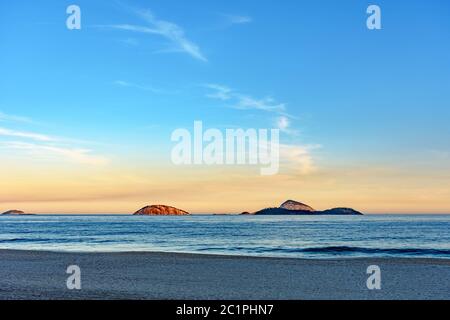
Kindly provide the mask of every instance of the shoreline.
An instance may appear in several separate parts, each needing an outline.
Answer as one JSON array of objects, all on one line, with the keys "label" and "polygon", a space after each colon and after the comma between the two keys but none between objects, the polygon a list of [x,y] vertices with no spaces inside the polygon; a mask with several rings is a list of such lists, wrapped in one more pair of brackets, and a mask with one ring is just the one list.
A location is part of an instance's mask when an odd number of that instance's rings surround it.
[{"label": "shoreline", "polygon": [[[11,299],[144,299],[170,300],[188,299],[199,300],[283,300],[316,299],[335,300],[348,299],[352,300],[415,299],[450,299],[450,287],[446,279],[450,279],[450,260],[435,258],[356,258],[316,259],[219,255],[187,253],[145,252],[87,252],[83,253],[0,249],[0,300]],[[66,286],[67,277],[66,270],[69,265],[78,265],[81,270],[82,290],[68,290]],[[381,268],[382,290],[369,290],[366,285],[368,276],[366,268],[371,265],[377,265]]]},{"label": "shoreline", "polygon": [[160,255],[158,254],[164,255],[185,256],[193,258],[199,256],[207,258],[222,258],[263,259],[313,261],[326,261],[330,262],[351,260],[349,261],[368,260],[396,260],[400,261],[404,260],[408,261],[429,262],[444,263],[448,262],[450,265],[450,258],[422,257],[409,257],[387,256],[359,257],[358,256],[350,257],[352,256],[331,258],[325,257],[298,257],[259,255],[233,254],[213,253],[191,252],[161,251],[88,251],[54,250],[44,249],[46,250],[32,249],[10,249],[0,248],[0,256],[2,252],[21,253],[65,254],[88,255],[104,254],[125,255]]}]

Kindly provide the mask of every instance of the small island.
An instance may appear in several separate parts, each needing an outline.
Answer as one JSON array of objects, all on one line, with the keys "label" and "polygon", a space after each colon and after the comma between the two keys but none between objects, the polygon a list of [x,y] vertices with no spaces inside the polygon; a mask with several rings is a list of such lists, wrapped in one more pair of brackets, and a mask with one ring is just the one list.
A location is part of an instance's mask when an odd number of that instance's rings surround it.
[{"label": "small island", "polygon": [[296,201],[292,200],[288,200],[282,204],[278,207],[272,208],[266,208],[253,213],[246,212],[241,214],[250,215],[308,215],[312,216],[321,215],[363,215],[362,213],[353,209],[349,208],[337,208],[329,209],[321,211],[317,211],[311,207],[303,203]]},{"label": "small island", "polygon": [[10,210],[8,211],[7,211],[1,214],[2,215],[21,216],[19,215],[33,215],[35,214],[26,213],[22,211],[18,210]]},{"label": "small island", "polygon": [[183,210],[174,207],[163,205],[152,205],[144,207],[136,212],[132,215],[153,216],[176,216],[189,215],[189,213]]}]

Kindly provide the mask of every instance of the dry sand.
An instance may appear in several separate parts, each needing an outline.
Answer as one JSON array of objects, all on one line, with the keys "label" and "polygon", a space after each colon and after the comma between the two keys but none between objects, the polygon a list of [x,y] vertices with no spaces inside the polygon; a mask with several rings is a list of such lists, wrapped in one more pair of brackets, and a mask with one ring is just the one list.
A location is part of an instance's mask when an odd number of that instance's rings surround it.
[{"label": "dry sand", "polygon": [[[28,251],[0,250],[0,299],[251,299],[396,299],[450,299],[450,260],[428,259],[399,259],[395,258],[375,259],[354,259],[320,260],[215,256],[209,255],[163,253],[64,253]],[[66,267],[75,264],[81,267],[82,290],[68,290],[66,286]],[[366,270],[368,265],[379,265],[382,273],[382,289],[373,291],[367,289],[366,284],[367,277]]]}]

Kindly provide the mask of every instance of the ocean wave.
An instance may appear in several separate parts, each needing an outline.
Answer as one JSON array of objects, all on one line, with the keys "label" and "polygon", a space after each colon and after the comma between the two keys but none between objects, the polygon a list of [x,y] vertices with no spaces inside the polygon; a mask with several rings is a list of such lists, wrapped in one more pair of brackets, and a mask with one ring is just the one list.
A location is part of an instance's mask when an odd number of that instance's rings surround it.
[{"label": "ocean wave", "polygon": [[0,243],[11,243],[28,242],[50,242],[55,240],[53,239],[47,239],[43,238],[37,239],[17,238],[14,238],[10,239],[0,239]]},{"label": "ocean wave", "polygon": [[[80,243],[84,243],[85,239],[81,238],[71,239],[65,239],[43,238],[35,238],[31,239],[27,238],[14,238],[10,239],[0,239],[0,243],[31,243],[29,244],[38,243],[44,243],[57,244]],[[91,239],[86,242],[87,244],[92,243],[92,244],[103,243],[114,243],[117,241],[105,239]],[[123,242],[130,242],[128,241],[120,241]]]},{"label": "ocean wave", "polygon": [[450,255],[450,249],[442,249],[420,248],[375,248],[361,247],[339,246],[328,246],[326,247],[314,247],[301,249],[300,248],[301,252],[310,253],[330,253],[328,254],[337,253],[353,253],[376,254],[382,254],[405,255]]},{"label": "ocean wave", "polygon": [[229,247],[231,248],[223,247],[207,247],[199,248],[198,251],[206,252],[209,251],[220,251],[224,252],[229,251],[255,253],[264,254],[268,253],[285,254],[296,254],[323,255],[333,256],[334,255],[349,255],[378,256],[386,255],[395,256],[429,256],[450,257],[450,249],[415,248],[375,248],[363,247],[341,246],[324,246],[322,247],[292,248],[280,247]]}]

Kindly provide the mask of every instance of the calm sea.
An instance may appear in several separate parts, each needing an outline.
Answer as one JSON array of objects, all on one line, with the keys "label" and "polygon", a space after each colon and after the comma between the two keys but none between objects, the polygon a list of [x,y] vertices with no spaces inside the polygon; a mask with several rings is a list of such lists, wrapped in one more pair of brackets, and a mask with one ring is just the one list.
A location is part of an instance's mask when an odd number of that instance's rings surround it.
[{"label": "calm sea", "polygon": [[181,252],[238,255],[311,258],[364,257],[430,257],[450,259],[450,215],[376,215],[354,216],[244,216],[198,215],[178,217],[162,217],[95,215],[84,216],[78,215],[41,215],[37,216],[0,216],[0,249],[17,249],[88,252],[133,251]]}]

